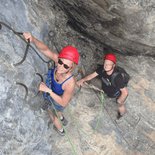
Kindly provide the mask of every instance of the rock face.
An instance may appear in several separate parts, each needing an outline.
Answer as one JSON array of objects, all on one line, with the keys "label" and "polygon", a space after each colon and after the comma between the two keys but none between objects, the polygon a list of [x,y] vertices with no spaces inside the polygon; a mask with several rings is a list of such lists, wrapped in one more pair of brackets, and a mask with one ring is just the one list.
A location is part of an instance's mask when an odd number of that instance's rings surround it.
[{"label": "rock face", "polygon": [[[121,155],[131,155],[138,154],[153,155],[155,151],[155,99],[154,95],[155,91],[155,74],[153,71],[155,67],[154,52],[154,9],[154,1],[140,1],[136,0],[132,1],[121,0],[121,1],[107,0],[103,1],[95,0],[88,0],[84,1],[80,0],[51,0],[47,1],[35,0],[36,1],[23,0],[19,1],[15,0],[1,0],[0,7],[0,90],[0,155],[56,155],[60,154],[69,155],[108,155],[112,154]],[[38,91],[38,86],[41,80],[37,73],[41,74],[45,80],[48,67],[47,63],[48,59],[39,53],[32,44],[28,49],[27,55],[25,59],[21,64],[17,65],[23,58],[28,43],[23,40],[21,33],[15,33],[29,31],[39,39],[43,41],[53,50],[57,53],[64,46],[70,44],[78,48],[81,56],[80,63],[75,73],[82,70],[78,75],[77,79],[95,70],[98,63],[102,63],[102,54],[108,52],[115,52],[118,60],[118,65],[123,66],[132,77],[129,83],[129,96],[126,104],[127,110],[127,114],[118,121],[116,120],[117,106],[114,101],[89,88],[76,89],[76,92],[69,106],[66,108],[65,115],[69,122],[66,128],[67,136],[61,137],[55,133],[47,113],[40,109],[44,101],[41,94],[36,95]],[[100,88],[100,81],[97,79],[92,81],[93,84]]]},{"label": "rock face", "polygon": [[[48,117],[45,115],[40,117],[40,107],[43,102],[40,96],[35,96],[37,93],[37,88],[41,79],[35,74],[38,72],[42,74],[46,73],[47,69],[47,65],[43,65],[43,63],[30,47],[28,51],[27,57],[23,63],[17,66],[12,65],[21,61],[24,56],[27,44],[18,36],[13,33],[5,24],[6,24],[12,28],[16,31],[21,32],[26,31],[30,31],[36,34],[41,38],[39,35],[41,31],[48,34],[47,32],[46,32],[50,24],[48,22],[51,20],[44,22],[46,18],[43,13],[39,12],[39,7],[43,6],[40,4],[32,4],[27,1],[8,1],[2,0],[0,6],[0,19],[1,23],[0,38],[0,64],[0,93],[1,91],[0,100],[0,125],[0,154],[21,154],[43,154],[51,154],[51,145],[46,136],[48,137],[48,125],[47,127]],[[22,83],[28,87],[28,95],[26,98],[26,90],[23,86],[17,83]],[[37,20],[38,16],[43,17]],[[35,13],[33,7],[36,7]],[[52,13],[48,13],[50,14],[52,19]],[[44,6],[48,5],[44,3]]]},{"label": "rock face", "polygon": [[64,11],[68,17],[68,24],[77,31],[89,38],[93,40],[102,44],[106,45],[108,49],[110,49],[113,51],[129,55],[140,55],[155,56],[154,52],[155,38],[153,32],[155,31],[154,24],[154,11],[155,11],[154,7],[155,3],[153,0],[151,1],[143,0],[145,1],[137,0],[130,1],[124,0],[119,1],[111,0],[88,0],[85,2],[81,0],[61,0],[59,1],[55,1]]}]

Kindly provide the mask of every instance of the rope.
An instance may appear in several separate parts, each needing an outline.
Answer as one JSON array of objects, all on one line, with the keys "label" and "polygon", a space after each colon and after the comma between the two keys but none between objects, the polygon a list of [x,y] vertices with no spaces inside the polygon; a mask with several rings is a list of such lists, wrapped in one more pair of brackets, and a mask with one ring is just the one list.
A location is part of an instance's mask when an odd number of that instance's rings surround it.
[{"label": "rope", "polygon": [[[28,43],[24,38],[23,39],[21,35],[23,35],[23,33],[21,32],[16,32],[15,30],[5,23],[1,21],[0,22],[0,29],[2,28],[2,24],[3,25],[9,29],[22,40],[27,44],[23,59],[19,62],[15,64],[12,65],[17,66],[23,63],[25,60],[27,56],[29,47],[31,47],[31,48],[38,56],[42,61],[49,64],[51,61],[52,60],[47,61],[43,59],[33,46],[30,44],[30,40],[28,40]],[[50,99],[50,103],[52,104],[53,109],[54,109],[60,124],[61,124],[66,134],[65,135],[67,138],[72,148],[72,150],[74,154],[75,155],[77,155],[75,148],[75,147],[70,139],[66,129],[65,128],[61,122],[60,117],[59,119],[58,114],[54,106],[52,101]],[[27,98],[28,94],[28,89],[26,85],[22,83],[18,82],[15,83],[24,87],[26,91],[25,99]],[[41,80],[42,82],[43,80],[42,76],[38,73],[35,74],[39,76],[40,76]],[[56,49],[58,53],[58,49],[56,45],[55,46],[55,42],[54,45],[56,48]]]},{"label": "rope", "polygon": [[97,121],[96,126],[94,130],[95,131],[96,131],[99,125],[99,123],[101,116],[104,103],[105,98],[104,100],[104,95],[101,91],[100,96],[102,97],[100,98],[101,106],[101,110]]},{"label": "rope", "polygon": [[[117,124],[112,118],[105,106],[104,106],[102,103],[103,107],[108,115],[110,119],[114,125],[121,136],[122,138],[126,143],[129,147],[129,148],[133,148],[133,145],[132,147],[123,135],[119,129],[119,126]],[[101,94],[103,90],[101,90],[98,88],[92,85],[91,84],[89,88],[93,89],[97,97],[98,97],[100,101],[101,101],[102,101],[102,97],[101,96],[101,100],[100,99],[99,97],[95,91],[96,90],[101,92]],[[86,85],[89,86],[89,84]]]},{"label": "rope", "polygon": [[[90,142],[88,141],[92,139],[92,134],[94,134],[94,133],[97,129],[99,125],[100,116],[102,115],[100,115],[98,118],[98,120],[95,126],[95,129],[95,130],[94,129],[93,128],[94,131],[92,132],[90,133],[89,131],[89,134],[83,130],[82,129],[80,124],[78,120],[72,115],[70,110],[68,108],[68,114],[69,114],[71,119],[72,119],[76,126],[77,130],[80,140],[81,142],[83,137],[84,137],[84,140],[87,145],[88,145],[89,149],[93,150],[95,152],[97,151],[93,148],[92,144],[88,143]],[[101,94],[101,98],[102,104],[104,100],[104,96],[102,92]],[[101,113],[102,111],[103,107],[102,109],[101,107]],[[82,135],[82,139],[81,137]]]},{"label": "rope", "polygon": [[48,96],[48,98],[50,102],[52,105],[52,107],[54,110],[58,119],[58,120],[66,134],[65,135],[67,138],[71,146],[72,150],[74,154],[74,155],[78,155],[76,152],[75,147],[70,138],[69,137],[67,130],[66,130],[61,121],[59,116],[58,115],[57,111],[54,106],[52,101],[51,100],[50,96]]},{"label": "rope", "polygon": [[100,92],[104,94],[104,91],[95,86],[91,84],[89,84],[85,82],[84,84],[86,84],[82,87],[95,90]]},{"label": "rope", "polygon": [[[88,86],[83,88],[93,89],[96,95],[99,99],[101,103],[103,103],[104,98],[103,100],[103,95],[104,91],[91,84],[89,84],[85,82],[85,85]],[[129,143],[121,133],[121,131],[120,131],[118,126],[116,122],[113,120],[108,111],[104,105],[105,104],[102,104],[103,107],[108,115],[110,119],[115,126],[117,130],[120,134],[121,136],[124,140],[128,146],[132,148],[133,146],[132,147]],[[100,92],[101,94],[101,100],[99,97],[95,91],[95,90]],[[97,129],[99,123],[99,119],[98,119],[95,130]]]}]

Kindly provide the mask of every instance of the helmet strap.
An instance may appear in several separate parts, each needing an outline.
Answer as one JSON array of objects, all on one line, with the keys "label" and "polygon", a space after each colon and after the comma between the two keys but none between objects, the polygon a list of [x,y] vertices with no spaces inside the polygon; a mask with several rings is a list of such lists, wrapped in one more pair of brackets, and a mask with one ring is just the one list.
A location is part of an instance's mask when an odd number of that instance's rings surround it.
[{"label": "helmet strap", "polygon": [[112,69],[106,72],[108,73],[114,70],[115,66],[115,64],[113,64]]}]

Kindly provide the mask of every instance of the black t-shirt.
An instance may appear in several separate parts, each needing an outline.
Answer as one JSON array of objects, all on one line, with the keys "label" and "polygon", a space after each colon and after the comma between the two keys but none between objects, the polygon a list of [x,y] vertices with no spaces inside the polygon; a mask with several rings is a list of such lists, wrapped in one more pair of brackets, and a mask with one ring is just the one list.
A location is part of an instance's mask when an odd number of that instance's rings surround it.
[{"label": "black t-shirt", "polygon": [[97,68],[96,72],[98,75],[98,76],[102,81],[102,88],[105,93],[110,97],[115,97],[113,96],[117,93],[116,92],[120,91],[120,89],[125,87],[125,85],[123,81],[123,78],[121,74],[118,74],[115,78],[115,85],[116,86],[112,85],[112,74],[115,74],[113,73],[117,72],[116,67],[111,75],[107,75],[103,68],[103,66],[101,66]]}]

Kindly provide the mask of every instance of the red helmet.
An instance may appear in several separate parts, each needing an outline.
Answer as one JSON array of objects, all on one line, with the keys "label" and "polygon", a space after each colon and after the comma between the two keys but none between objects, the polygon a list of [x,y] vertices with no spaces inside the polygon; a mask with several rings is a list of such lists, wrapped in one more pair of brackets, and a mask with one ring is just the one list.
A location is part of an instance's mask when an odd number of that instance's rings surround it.
[{"label": "red helmet", "polygon": [[104,60],[110,60],[116,64],[116,56],[115,55],[110,53],[111,54],[107,54],[104,56]]},{"label": "red helmet", "polygon": [[62,58],[70,60],[77,64],[78,64],[79,58],[79,54],[76,48],[72,46],[67,46],[63,48],[60,52],[58,58]]}]

